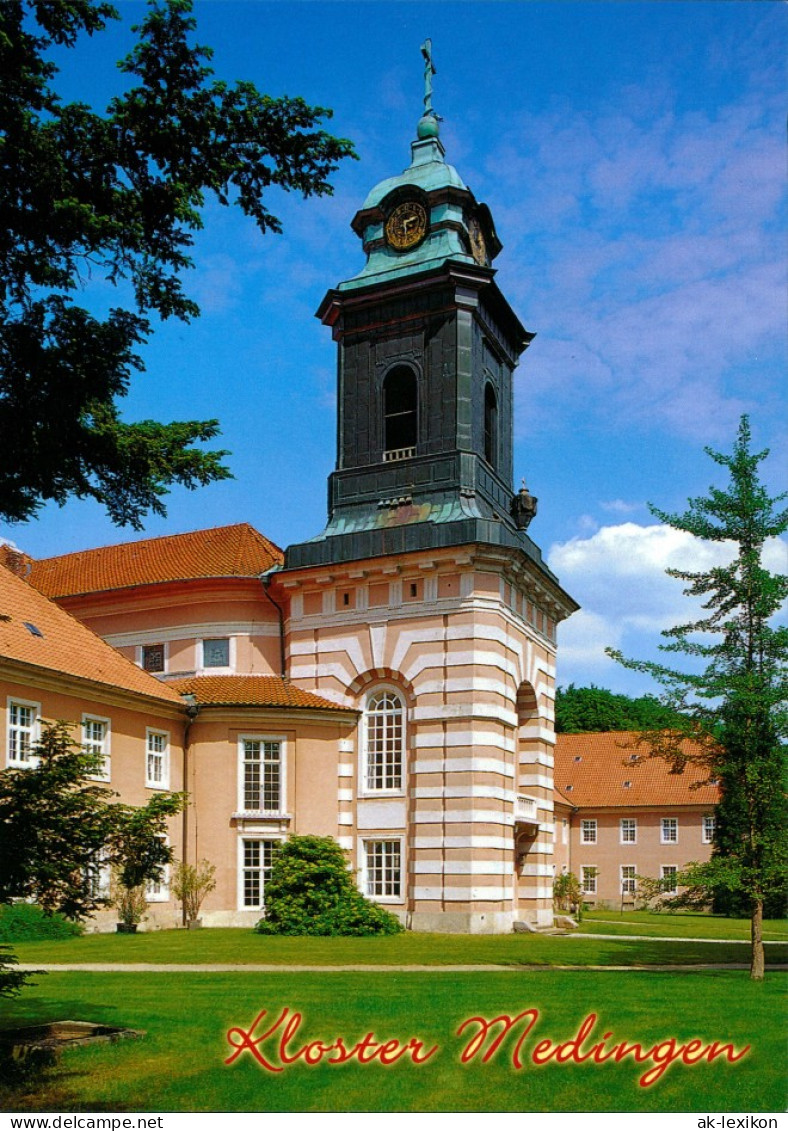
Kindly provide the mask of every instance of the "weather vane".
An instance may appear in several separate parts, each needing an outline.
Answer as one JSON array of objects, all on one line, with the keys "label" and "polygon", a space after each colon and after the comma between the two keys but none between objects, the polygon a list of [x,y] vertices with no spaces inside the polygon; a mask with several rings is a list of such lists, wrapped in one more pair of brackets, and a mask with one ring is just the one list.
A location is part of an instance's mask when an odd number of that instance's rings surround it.
[{"label": "weather vane", "polygon": [[421,46],[421,52],[425,61],[424,81],[425,85],[424,104],[424,116],[430,115],[437,117],[432,106],[432,76],[437,73],[432,58],[432,50],[431,39],[427,38]]}]

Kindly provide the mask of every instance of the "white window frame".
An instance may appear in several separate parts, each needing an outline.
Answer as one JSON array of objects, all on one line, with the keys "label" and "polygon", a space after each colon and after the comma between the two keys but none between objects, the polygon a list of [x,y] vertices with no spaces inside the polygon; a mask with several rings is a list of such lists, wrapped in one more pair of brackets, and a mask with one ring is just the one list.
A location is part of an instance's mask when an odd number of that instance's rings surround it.
[{"label": "white window frame", "polygon": [[[40,702],[28,701],[15,696],[8,696],[7,701],[6,742],[6,763],[7,767],[32,768],[38,764],[38,759],[32,756],[16,757],[12,756],[12,742],[12,734],[21,739],[21,753],[25,754],[30,748],[36,744],[40,736],[41,708]],[[13,724],[12,719],[13,710],[19,707],[32,710],[33,716],[30,724]]]},{"label": "white window frame", "polygon": [[[158,881],[148,881],[145,885],[145,898],[147,903],[160,903],[169,902],[170,898],[170,865],[166,864],[163,869],[161,877]],[[170,839],[166,836],[158,838],[168,845]]]},{"label": "white window frame", "polygon": [[[390,836],[381,833],[359,839],[359,873],[361,890],[366,897],[376,903],[385,904],[399,904],[403,902],[404,896],[405,869],[404,846],[404,838],[399,836]],[[376,893],[372,891],[372,878],[370,874],[370,865],[369,856],[372,846],[390,845],[396,848],[398,872],[398,887],[395,893]],[[384,876],[383,881],[385,887],[386,881]]]},{"label": "white window frame", "polygon": [[105,847],[94,856],[95,866],[86,870],[86,883],[89,888],[90,895],[95,899],[102,900],[109,900],[111,892],[111,869],[108,855],[108,851]]},{"label": "white window frame", "polygon": [[[148,640],[147,642],[138,646],[138,655],[137,662],[139,667],[154,677],[168,672],[169,658],[169,650],[167,641]],[[148,671],[144,666],[144,652],[145,648],[152,648],[162,646],[163,661],[163,665],[160,671],[154,672]]]},{"label": "white window frame", "polygon": [[580,826],[580,844],[596,844],[598,835],[598,823],[596,819],[581,819]]},{"label": "white window frame", "polygon": [[580,870],[581,894],[586,895],[597,895],[597,882],[599,874],[599,870],[596,865],[582,865]]},{"label": "white window frame", "polygon": [[[619,888],[621,895],[630,895],[635,896],[637,891],[637,869],[636,865],[630,864],[622,864],[620,867],[620,881]],[[631,871],[633,875],[625,875],[625,871]]]},{"label": "white window frame", "polygon": [[[97,750],[104,758],[103,770],[91,775],[92,780],[111,781],[111,719],[90,713],[82,713],[82,745],[87,750]],[[104,736],[101,744],[87,737],[86,728],[90,723],[98,723],[104,726]],[[146,758],[147,756],[147,738],[146,740]]]},{"label": "white window frame", "polygon": [[[637,818],[620,818],[620,844],[637,844]],[[625,836],[625,832],[634,834]]]},{"label": "white window frame", "polygon": [[715,831],[716,831],[716,815],[712,813],[710,814],[703,814],[701,828],[701,836],[703,844],[712,844]]},{"label": "white window frame", "polygon": [[664,889],[664,895],[672,895],[677,894],[678,888],[675,880],[678,870],[676,865],[669,864],[660,866],[660,878],[664,881],[667,877],[668,874],[672,874],[674,880],[673,887]]},{"label": "white window frame", "polygon": [[[678,817],[662,817],[660,823],[660,843],[664,845],[667,844],[679,844],[679,822]],[[669,823],[676,835],[666,835],[666,828]]]},{"label": "white window frame", "polygon": [[274,848],[284,842],[284,837],[261,832],[249,833],[245,831],[238,837],[237,876],[237,906],[239,911],[249,911],[260,912],[264,910],[265,879],[266,869],[263,864],[259,868],[262,878],[260,889],[260,901],[256,904],[246,904],[245,900],[246,892],[246,877],[247,873],[246,860],[246,843],[270,844]]},{"label": "white window frame", "polygon": [[[146,730],[145,761],[145,784],[147,788],[165,791],[169,789],[170,777],[170,733],[159,728],[149,727]],[[150,760],[152,756],[161,756],[162,762],[161,781],[150,774],[151,765]],[[163,751],[155,751],[151,749],[151,740],[155,737],[164,737],[164,743]]]},{"label": "white window frame", "polygon": [[[367,797],[402,796],[406,793],[407,764],[408,712],[404,694],[396,685],[380,684],[369,689],[365,697],[362,727],[362,741],[361,745],[362,755],[359,761],[359,795]],[[389,695],[398,699],[401,710],[401,733],[399,753],[399,770],[400,784],[396,786],[380,786],[370,785],[370,768],[369,749],[370,727],[370,703],[375,697]]]},{"label": "white window frame", "polygon": [[[236,636],[221,632],[201,637],[198,642],[198,664],[197,668],[198,674],[228,674],[236,671]],[[211,640],[228,640],[228,665],[206,665],[204,648],[205,642]]]},{"label": "white window frame", "polygon": [[[251,733],[238,736],[238,771],[237,780],[238,784],[237,799],[239,813],[258,813],[268,815],[284,815],[287,811],[287,773],[288,759],[287,740],[284,735]],[[264,808],[250,809],[246,806],[246,744],[253,742],[263,744],[276,744],[279,748],[279,803],[277,807],[269,809]],[[260,800],[262,805],[264,799],[264,782],[261,774],[260,787]],[[261,765],[265,764],[261,758]]]}]

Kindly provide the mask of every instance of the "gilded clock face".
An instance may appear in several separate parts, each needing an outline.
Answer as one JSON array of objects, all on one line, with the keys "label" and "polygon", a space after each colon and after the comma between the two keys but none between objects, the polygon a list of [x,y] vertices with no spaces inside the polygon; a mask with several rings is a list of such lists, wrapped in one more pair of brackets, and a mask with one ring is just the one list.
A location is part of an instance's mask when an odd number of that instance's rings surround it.
[{"label": "gilded clock face", "polygon": [[417,202],[408,201],[400,204],[390,213],[385,223],[385,234],[388,245],[397,250],[405,250],[415,247],[424,237],[427,231],[428,218],[426,209],[422,204]]},{"label": "gilded clock face", "polygon": [[486,245],[483,233],[478,221],[475,217],[471,217],[468,221],[467,225],[472,254],[476,263],[480,265],[487,266],[489,262]]}]

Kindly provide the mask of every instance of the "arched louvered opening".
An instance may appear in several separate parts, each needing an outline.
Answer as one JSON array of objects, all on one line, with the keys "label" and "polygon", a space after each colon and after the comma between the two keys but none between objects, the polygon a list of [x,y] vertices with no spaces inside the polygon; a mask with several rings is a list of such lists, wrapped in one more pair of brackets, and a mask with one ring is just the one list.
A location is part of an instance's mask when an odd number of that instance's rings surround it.
[{"label": "arched louvered opening", "polygon": [[418,380],[415,372],[408,366],[399,366],[388,372],[383,385],[384,446],[384,459],[388,461],[409,458],[415,455],[418,435]]},{"label": "arched louvered opening", "polygon": [[498,458],[498,408],[496,395],[492,384],[486,383],[484,399],[484,458],[493,468],[497,468]]}]

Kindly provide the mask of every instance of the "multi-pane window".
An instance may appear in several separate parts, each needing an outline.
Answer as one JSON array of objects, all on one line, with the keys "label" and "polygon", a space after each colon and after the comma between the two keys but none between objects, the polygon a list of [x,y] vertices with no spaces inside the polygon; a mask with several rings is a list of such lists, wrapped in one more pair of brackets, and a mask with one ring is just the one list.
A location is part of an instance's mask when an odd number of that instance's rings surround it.
[{"label": "multi-pane window", "polygon": [[401,896],[402,885],[401,866],[401,845],[399,840],[375,840],[365,842],[366,864],[366,893],[370,898],[392,897],[397,898]]},{"label": "multi-pane window", "polygon": [[110,780],[109,741],[109,725],[108,720],[84,716],[82,726],[82,744],[86,751],[99,757],[102,761],[91,776],[105,780]]},{"label": "multi-pane window", "polygon": [[624,844],[629,843],[634,844],[637,840],[637,822],[636,818],[622,818],[620,822],[620,843]]},{"label": "multi-pane window", "polygon": [[216,638],[206,639],[202,640],[203,667],[230,667],[230,643],[229,638],[224,638]]},{"label": "multi-pane window", "polygon": [[715,816],[712,814],[706,814],[703,816],[702,837],[702,842],[705,844],[709,844],[713,842],[715,827]]},{"label": "multi-pane window", "polygon": [[581,826],[580,830],[581,834],[581,843],[586,844],[595,844],[597,841],[597,821],[594,819],[585,819],[581,821]]},{"label": "multi-pane window", "polygon": [[665,881],[664,892],[669,895],[676,894],[677,890],[676,878],[677,872],[677,866],[673,865],[663,865],[661,868],[661,879]]},{"label": "multi-pane window", "polygon": [[594,866],[581,866],[581,885],[583,894],[590,895],[596,894],[597,890],[597,868]]},{"label": "multi-pane window", "polygon": [[273,853],[278,842],[273,840],[245,839],[242,843],[243,858],[242,879],[243,883],[242,894],[242,908],[258,910],[263,907],[265,884],[271,872]]},{"label": "multi-pane window", "polygon": [[[145,886],[145,897],[148,902],[165,902],[169,900],[169,865],[164,865],[157,880],[149,880]],[[166,838],[160,836],[159,841],[166,843]]]},{"label": "multi-pane window", "polygon": [[91,862],[85,870],[85,885],[88,896],[95,900],[107,900],[110,895],[110,866],[106,850],[101,850],[94,855]]},{"label": "multi-pane window", "polygon": [[28,704],[12,701],[8,702],[8,724],[7,757],[9,765],[28,765],[31,761],[31,751],[36,739],[36,729],[38,714],[38,707],[33,704]]},{"label": "multi-pane window", "polygon": [[147,734],[146,769],[146,786],[153,788],[167,789],[169,785],[168,747],[168,733],[150,729]]},{"label": "multi-pane window", "polygon": [[403,781],[404,726],[404,708],[399,696],[391,690],[384,690],[372,693],[367,704],[366,718],[365,767],[365,786],[368,791],[401,790]]},{"label": "multi-pane window", "polygon": [[142,666],[145,671],[152,673],[157,673],[165,671],[164,643],[148,645],[142,647]]},{"label": "multi-pane window", "polygon": [[242,744],[242,788],[241,807],[243,811],[264,812],[279,812],[282,806],[282,743],[278,741],[258,739],[243,739]]},{"label": "multi-pane window", "polygon": [[622,895],[629,894],[634,895],[636,891],[636,867],[633,865],[622,865],[620,870],[621,884],[621,889]]},{"label": "multi-pane window", "polygon": [[678,818],[673,817],[661,818],[661,843],[665,844],[670,843],[678,843]]}]

